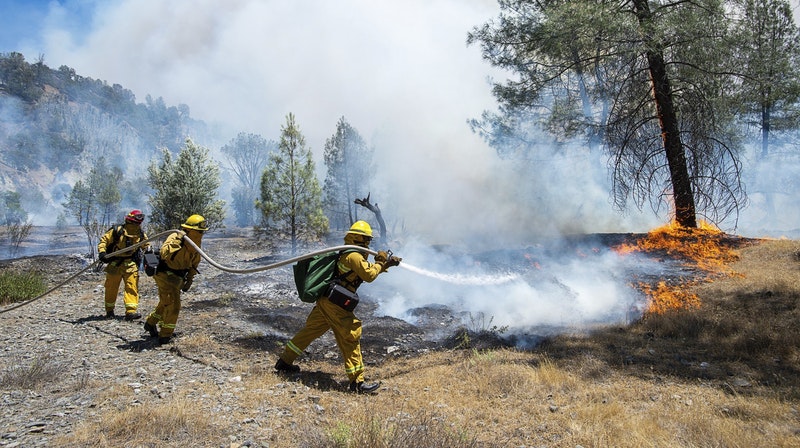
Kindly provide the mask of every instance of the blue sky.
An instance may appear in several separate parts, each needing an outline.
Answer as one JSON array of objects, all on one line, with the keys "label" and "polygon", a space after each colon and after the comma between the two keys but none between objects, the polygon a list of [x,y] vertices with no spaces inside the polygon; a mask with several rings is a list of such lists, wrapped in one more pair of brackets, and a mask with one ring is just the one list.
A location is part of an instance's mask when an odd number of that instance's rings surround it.
[{"label": "blue sky", "polygon": [[[84,0],[0,0],[0,52],[22,51],[26,49],[43,49],[42,35],[53,22],[57,20],[60,27],[66,28],[77,35],[88,29],[94,7],[94,1]],[[30,59],[36,56],[25,55]]]}]

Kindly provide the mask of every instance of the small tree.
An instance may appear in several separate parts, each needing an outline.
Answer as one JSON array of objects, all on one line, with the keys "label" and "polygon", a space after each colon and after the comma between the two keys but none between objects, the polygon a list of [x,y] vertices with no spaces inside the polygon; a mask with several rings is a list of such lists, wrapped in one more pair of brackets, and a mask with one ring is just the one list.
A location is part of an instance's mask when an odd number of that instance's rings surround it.
[{"label": "small tree", "polygon": [[258,198],[261,175],[268,163],[270,154],[275,151],[277,144],[273,141],[268,141],[259,135],[240,133],[237,137],[220,149],[228,157],[228,169],[234,174],[236,181],[236,186],[232,189],[233,209],[236,216],[236,224],[243,227],[255,225],[255,204]]},{"label": "small tree", "polygon": [[208,149],[195,144],[191,139],[187,138],[184,145],[174,162],[170,152],[165,148],[162,153],[162,159],[159,163],[153,162],[148,168],[149,184],[153,191],[148,200],[151,210],[150,222],[157,229],[164,230],[178,227],[191,214],[200,214],[208,221],[210,229],[223,227],[225,201],[217,200],[220,183],[219,167],[209,157]]},{"label": "small tree", "polygon": [[67,202],[63,205],[69,214],[73,216],[86,234],[91,257],[94,258],[96,246],[99,239],[99,235],[101,227],[96,215],[98,211],[94,193],[90,185],[82,180],[78,180],[73,187],[69,195]]},{"label": "small tree", "polygon": [[319,238],[327,232],[328,222],[322,210],[321,189],[315,174],[315,167],[311,152],[305,145],[305,139],[295,121],[294,115],[290,113],[286,119],[286,125],[282,126],[278,152],[271,155],[270,164],[264,172],[261,179],[261,199],[256,206],[262,211],[264,227],[274,227],[289,234],[291,239],[292,253],[296,253],[298,240]]},{"label": "small tree", "polygon": [[2,212],[2,223],[8,226],[26,221],[28,216],[26,211],[22,207],[21,197],[20,193],[13,191],[8,191],[3,194],[2,199],[2,203],[0,203],[0,212]]},{"label": "small tree", "polygon": [[112,225],[119,213],[119,205],[122,198],[120,191],[119,184],[123,177],[122,171],[118,168],[110,168],[103,157],[91,170],[89,176],[89,185],[90,185],[97,204],[98,217],[98,221],[101,227],[105,228]]}]

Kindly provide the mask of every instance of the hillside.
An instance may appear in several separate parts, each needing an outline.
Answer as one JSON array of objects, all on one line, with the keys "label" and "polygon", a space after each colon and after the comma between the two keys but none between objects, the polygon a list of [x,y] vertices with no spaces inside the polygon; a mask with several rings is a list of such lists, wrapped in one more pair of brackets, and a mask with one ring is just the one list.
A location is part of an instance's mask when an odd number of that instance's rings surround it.
[{"label": "hillside", "polygon": [[164,148],[177,152],[189,135],[201,142],[210,137],[206,124],[191,118],[188,105],[168,106],[163,99],[146,96],[144,102],[137,102],[135,95],[121,85],[82,76],[70,67],[50,68],[42,61],[28,63],[20,53],[0,54],[0,193],[17,192],[21,194],[24,209],[42,220],[47,216],[52,220],[41,224],[54,225],[62,203],[75,181],[82,177],[101,159],[105,159],[111,168],[117,168],[131,180],[141,177],[149,163]]},{"label": "hillside", "polygon": [[[298,374],[280,377],[271,371],[282,342],[302,325],[309,308],[297,300],[287,268],[244,276],[229,275],[206,265],[193,290],[186,294],[174,344],[158,346],[142,332],[141,324],[101,318],[102,274],[88,272],[44,299],[0,315],[3,326],[0,360],[0,446],[218,446],[223,447],[392,446],[400,447],[615,446],[800,446],[800,332],[797,328],[800,296],[800,244],[796,241],[763,241],[737,250],[737,260],[727,263],[728,274],[697,283],[690,291],[700,298],[700,307],[649,316],[630,325],[601,328],[587,336],[565,335],[549,338],[531,351],[504,347],[492,332],[453,330],[453,338],[431,341],[427,329],[389,318],[374,316],[368,300],[358,311],[364,322],[363,344],[368,377],[383,382],[375,397],[347,393],[338,353],[330,334],[312,344]],[[203,245],[223,265],[247,266],[282,258],[255,250],[245,236],[227,235]],[[30,257],[4,263],[1,269],[32,269],[44,272],[55,283],[82,269],[84,262],[76,257]],[[156,303],[153,280],[143,279],[142,311],[147,312]],[[435,325],[447,324],[444,314]]]}]

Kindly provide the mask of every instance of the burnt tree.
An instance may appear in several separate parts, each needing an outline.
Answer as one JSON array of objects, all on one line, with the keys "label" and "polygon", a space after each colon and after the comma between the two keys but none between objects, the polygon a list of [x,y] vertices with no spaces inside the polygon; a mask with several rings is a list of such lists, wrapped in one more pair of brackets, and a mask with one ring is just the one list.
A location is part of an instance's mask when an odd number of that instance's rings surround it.
[{"label": "burnt tree", "polygon": [[646,0],[633,0],[635,12],[643,33],[646,49],[646,56],[651,77],[654,99],[662,135],[664,148],[672,185],[675,210],[675,220],[681,227],[697,227],[695,204],[684,150],[680,135],[680,128],[676,111],[673,102],[671,85],[663,55],[663,45],[654,38],[653,31],[654,26],[652,13]]},{"label": "burnt tree", "polygon": [[377,203],[373,204],[370,201],[370,193],[368,193],[367,198],[355,199],[353,202],[364,207],[371,211],[375,216],[379,224],[381,232],[381,236],[380,241],[384,244],[387,240],[387,234],[386,225],[384,220],[380,209]]}]

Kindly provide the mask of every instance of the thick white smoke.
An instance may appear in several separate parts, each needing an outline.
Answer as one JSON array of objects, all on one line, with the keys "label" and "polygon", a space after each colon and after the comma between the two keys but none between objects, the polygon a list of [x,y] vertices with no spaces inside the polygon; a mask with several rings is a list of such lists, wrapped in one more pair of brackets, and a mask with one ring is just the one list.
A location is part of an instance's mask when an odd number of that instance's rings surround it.
[{"label": "thick white smoke", "polygon": [[[42,44],[21,48],[29,61],[42,54],[50,67],[68,65],[84,76],[119,84],[133,91],[140,101],[147,95],[162,97],[168,105],[189,104],[192,116],[225,128],[217,142],[197,142],[205,146],[220,145],[244,130],[275,140],[288,113],[293,113],[317,159],[321,161],[323,145],[343,115],[375,149],[378,186],[372,194],[399,240],[397,253],[414,267],[460,277],[462,285],[396,267],[373,286],[385,313],[412,319],[409,310],[435,302],[469,313],[492,316],[495,324],[525,328],[539,325],[570,326],[621,319],[634,299],[624,277],[625,261],[611,252],[587,258],[566,255],[543,260],[541,269],[517,266],[504,273],[463,262],[474,254],[496,249],[521,247],[569,233],[642,232],[668,221],[668,211],[618,214],[609,202],[606,163],[599,155],[566,149],[536,162],[503,161],[465,122],[495,108],[488,79],[504,79],[507,75],[488,66],[477,47],[465,47],[466,33],[496,16],[499,8],[494,0],[410,0],[396,3],[359,0],[293,2],[274,0],[120,0],[96,2],[91,22],[82,27],[63,22],[64,9],[86,1],[50,2],[51,13],[42,29]],[[430,248],[434,243],[462,248],[463,256],[444,255]],[[471,281],[505,276],[518,276],[506,283]],[[756,223],[757,213],[743,218],[740,224]],[[798,228],[797,220],[785,223],[783,228]]]},{"label": "thick white smoke", "polygon": [[364,287],[366,295],[378,302],[380,313],[414,322],[419,308],[443,306],[451,310],[465,326],[477,331],[504,327],[512,334],[561,331],[581,331],[593,325],[626,322],[633,310],[642,311],[644,298],[628,284],[635,275],[659,270],[654,262],[632,255],[621,255],[605,246],[587,241],[573,246],[561,246],[553,242],[550,250],[542,246],[512,249],[502,248],[478,254],[466,252],[449,247],[436,250],[425,244],[411,243],[402,248],[403,263],[382,276],[374,284]]}]

